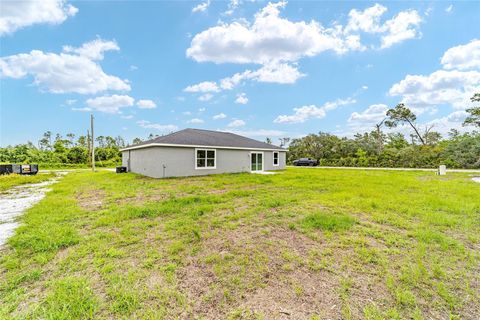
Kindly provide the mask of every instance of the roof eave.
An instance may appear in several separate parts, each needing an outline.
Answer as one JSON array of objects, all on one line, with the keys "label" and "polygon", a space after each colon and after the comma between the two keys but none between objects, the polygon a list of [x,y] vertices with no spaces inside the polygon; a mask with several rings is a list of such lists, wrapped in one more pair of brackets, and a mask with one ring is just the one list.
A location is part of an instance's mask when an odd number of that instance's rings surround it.
[{"label": "roof eave", "polygon": [[175,147],[198,148],[205,148],[220,149],[243,150],[248,150],[271,151],[281,151],[286,152],[287,150],[279,147],[273,148],[255,148],[241,147],[221,146],[199,145],[172,144],[164,143],[149,143],[140,145],[127,147],[119,150],[122,152],[126,151],[145,148],[152,147]]}]

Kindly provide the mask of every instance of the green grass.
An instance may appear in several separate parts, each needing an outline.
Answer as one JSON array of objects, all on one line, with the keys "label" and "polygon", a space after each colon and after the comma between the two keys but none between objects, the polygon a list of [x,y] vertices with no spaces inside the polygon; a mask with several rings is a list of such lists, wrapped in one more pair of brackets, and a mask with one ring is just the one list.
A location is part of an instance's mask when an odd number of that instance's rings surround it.
[{"label": "green grass", "polygon": [[25,184],[38,183],[51,179],[55,174],[48,174],[26,175],[10,174],[8,175],[0,175],[0,192],[4,192],[12,187]]},{"label": "green grass", "polygon": [[467,173],[436,176],[428,172],[359,171],[324,169],[291,169],[275,175],[238,174],[156,180],[132,174],[115,174],[107,171],[70,173],[58,182],[41,202],[26,212],[16,233],[0,253],[0,319],[97,319],[116,318],[168,319],[177,318],[274,319],[289,315],[293,318],[315,319],[332,318],[355,319],[420,319],[433,318],[476,319],[480,306],[480,185],[473,183]]},{"label": "green grass", "polygon": [[345,230],[348,229],[354,225],[356,221],[352,216],[340,213],[317,212],[317,213],[310,214],[303,219],[301,224],[304,228],[309,229],[317,229],[333,231]]}]

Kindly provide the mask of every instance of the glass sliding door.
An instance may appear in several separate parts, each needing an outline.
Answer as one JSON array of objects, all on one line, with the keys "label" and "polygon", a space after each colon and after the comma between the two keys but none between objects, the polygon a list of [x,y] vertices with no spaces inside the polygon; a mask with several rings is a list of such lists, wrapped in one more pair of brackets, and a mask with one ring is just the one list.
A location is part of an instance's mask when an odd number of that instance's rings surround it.
[{"label": "glass sliding door", "polygon": [[256,171],[257,169],[257,155],[256,153],[252,153],[251,156],[251,171]]},{"label": "glass sliding door", "polygon": [[259,153],[253,152],[251,154],[251,171],[262,171],[263,169],[263,153]]}]

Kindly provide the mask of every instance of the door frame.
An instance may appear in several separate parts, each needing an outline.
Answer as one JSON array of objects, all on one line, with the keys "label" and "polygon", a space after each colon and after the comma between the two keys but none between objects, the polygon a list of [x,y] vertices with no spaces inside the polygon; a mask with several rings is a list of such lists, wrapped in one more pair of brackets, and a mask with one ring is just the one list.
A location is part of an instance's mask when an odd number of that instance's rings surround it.
[{"label": "door frame", "polygon": [[[260,171],[260,172],[264,171],[264,152],[262,151],[251,151],[250,154],[250,172]],[[255,154],[261,154],[262,156],[262,169],[260,170],[252,170],[252,155]],[[258,164],[258,161],[257,162]]]}]

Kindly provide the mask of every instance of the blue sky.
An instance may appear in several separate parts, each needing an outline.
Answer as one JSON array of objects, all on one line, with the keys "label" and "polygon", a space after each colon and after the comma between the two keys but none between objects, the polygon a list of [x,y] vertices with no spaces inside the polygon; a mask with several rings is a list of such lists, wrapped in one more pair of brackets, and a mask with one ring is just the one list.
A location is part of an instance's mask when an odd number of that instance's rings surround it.
[{"label": "blue sky", "polygon": [[130,141],[135,137],[146,138],[150,133],[162,134],[188,127],[232,131],[261,140],[268,136],[276,143],[280,137],[296,137],[321,131],[350,136],[356,132],[370,131],[383,117],[388,107],[404,102],[416,112],[420,126],[434,125],[434,129],[445,134],[452,128],[467,130],[461,126],[470,95],[480,90],[480,29],[478,25],[480,2],[328,2],[300,1],[280,2],[250,1],[146,1],[32,1],[16,2],[1,0],[0,16],[1,146],[29,141],[36,143],[44,131],[83,135],[89,127],[89,113],[95,114],[97,135],[123,136]]}]

